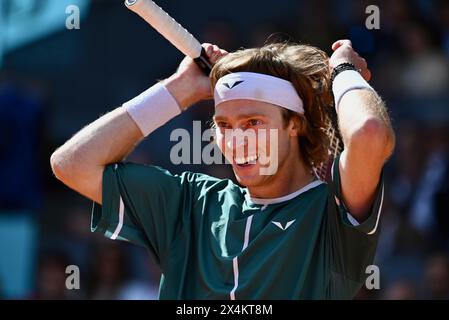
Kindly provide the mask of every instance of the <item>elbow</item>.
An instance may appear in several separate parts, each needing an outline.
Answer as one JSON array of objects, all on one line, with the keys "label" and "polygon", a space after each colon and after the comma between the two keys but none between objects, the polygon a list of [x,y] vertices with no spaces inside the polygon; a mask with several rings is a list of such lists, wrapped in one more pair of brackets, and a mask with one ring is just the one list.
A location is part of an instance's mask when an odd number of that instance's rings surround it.
[{"label": "elbow", "polygon": [[65,170],[63,163],[63,156],[61,153],[60,149],[58,149],[51,155],[50,160],[50,165],[53,173],[58,180],[63,180],[63,178]]},{"label": "elbow", "polygon": [[395,145],[395,136],[391,126],[381,119],[373,117],[367,119],[350,133],[349,138],[349,144],[370,154],[382,156],[383,160],[387,160],[393,153]]},{"label": "elbow", "polygon": [[70,155],[61,148],[54,151],[50,158],[50,165],[53,173],[57,179],[65,183],[68,181],[69,177],[73,175],[74,168],[69,164],[71,163],[70,159]]},{"label": "elbow", "polygon": [[83,165],[84,161],[81,161],[79,154],[76,149],[63,146],[52,153],[50,160],[50,166],[55,177],[68,187],[93,200],[100,204],[102,196],[101,191],[102,176],[104,167],[100,166],[95,166]]}]

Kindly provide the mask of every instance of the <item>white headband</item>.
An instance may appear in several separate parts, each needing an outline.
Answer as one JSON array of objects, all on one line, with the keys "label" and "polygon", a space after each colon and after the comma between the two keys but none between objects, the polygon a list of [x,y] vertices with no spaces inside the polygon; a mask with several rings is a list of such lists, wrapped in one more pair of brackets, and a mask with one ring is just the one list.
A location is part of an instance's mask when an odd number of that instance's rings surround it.
[{"label": "white headband", "polygon": [[276,77],[264,74],[248,72],[240,72],[228,74],[219,79],[215,86],[214,94],[215,106],[217,106],[222,102],[240,99],[254,100],[269,103],[303,114],[304,112],[303,102],[296,91],[292,83],[286,80]]}]

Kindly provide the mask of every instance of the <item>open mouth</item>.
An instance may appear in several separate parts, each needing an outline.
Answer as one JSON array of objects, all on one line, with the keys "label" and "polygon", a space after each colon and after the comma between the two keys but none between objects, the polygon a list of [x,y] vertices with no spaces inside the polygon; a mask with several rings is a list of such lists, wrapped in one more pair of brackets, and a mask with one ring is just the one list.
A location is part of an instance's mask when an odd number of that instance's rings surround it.
[{"label": "open mouth", "polygon": [[255,155],[251,156],[238,158],[234,158],[234,162],[240,167],[244,167],[256,164],[258,159],[259,159],[259,155]]}]

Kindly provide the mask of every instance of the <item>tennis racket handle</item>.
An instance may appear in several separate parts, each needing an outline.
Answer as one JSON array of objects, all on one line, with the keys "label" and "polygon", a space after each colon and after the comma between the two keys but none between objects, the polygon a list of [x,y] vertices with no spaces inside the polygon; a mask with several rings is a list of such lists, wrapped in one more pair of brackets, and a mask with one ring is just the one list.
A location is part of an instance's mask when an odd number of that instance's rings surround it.
[{"label": "tennis racket handle", "polygon": [[208,59],[204,49],[195,37],[194,37],[184,28],[164,11],[164,10],[151,0],[126,0],[125,4],[129,9],[137,14],[141,17],[169,41],[179,50],[187,56],[191,57],[207,76],[210,73],[212,66]]},{"label": "tennis racket handle", "polygon": [[159,6],[151,0],[126,0],[125,4],[127,8],[139,15],[142,18],[177,48],[186,55],[192,58],[196,58],[199,57],[201,50],[201,44],[183,27]]},{"label": "tennis racket handle", "polygon": [[200,56],[192,60],[194,60],[194,61],[208,77],[212,69],[212,66],[210,62],[209,61],[204,48],[202,48]]}]

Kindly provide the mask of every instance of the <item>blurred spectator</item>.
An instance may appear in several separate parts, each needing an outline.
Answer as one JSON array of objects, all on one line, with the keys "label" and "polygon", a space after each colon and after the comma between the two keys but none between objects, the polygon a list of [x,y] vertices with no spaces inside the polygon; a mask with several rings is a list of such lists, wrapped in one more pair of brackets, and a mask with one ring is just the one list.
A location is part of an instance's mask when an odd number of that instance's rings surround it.
[{"label": "blurred spectator", "polygon": [[[160,270],[155,264],[151,257],[148,255],[147,251],[143,251],[146,255],[145,259],[138,261],[141,265],[139,265],[141,271],[143,268],[143,275],[141,274],[137,276],[131,281],[128,282],[123,288],[119,294],[118,298],[122,300],[154,300],[158,299],[159,295],[159,285],[161,274]],[[131,261],[131,263],[135,263],[135,261]]]},{"label": "blurred spectator", "polygon": [[237,49],[241,46],[242,42],[241,40],[244,35],[239,32],[236,26],[236,22],[232,19],[228,17],[219,17],[215,16],[210,18],[204,26],[200,32],[200,38],[205,40],[205,42],[212,43],[218,45],[219,47],[231,52]]},{"label": "blurred spectator", "polygon": [[354,298],[354,300],[374,300],[378,299],[379,291],[378,289],[372,289],[370,290],[365,287],[367,286],[363,286]]},{"label": "blurred spectator", "polygon": [[384,196],[384,201],[382,211],[383,219],[382,217],[381,232],[379,237],[375,260],[375,265],[382,265],[393,257],[395,256],[396,250],[395,244],[396,244],[397,235],[402,224],[402,218],[399,213],[398,208],[391,199],[391,195],[386,192]]},{"label": "blurred spectator", "polygon": [[[337,40],[336,37],[343,28],[339,25],[335,25],[334,14],[335,2],[326,0],[316,0],[314,1],[298,1],[297,4],[296,11],[289,13],[287,21],[281,21],[278,23],[283,23],[288,22],[288,29],[295,40],[314,45],[319,47],[326,51],[329,51],[331,44]],[[321,31],[326,30],[326,32]]]},{"label": "blurred spectator", "polygon": [[449,64],[447,59],[441,51],[435,50],[432,41],[432,35],[423,25],[415,23],[402,25],[400,37],[406,55],[401,68],[399,80],[402,91],[411,96],[422,96],[424,97],[443,94],[448,87],[449,79]]},{"label": "blurred spectator", "polygon": [[449,183],[447,183],[449,180],[449,161],[447,161],[445,168],[445,175],[442,181],[444,182],[440,184],[439,188],[437,188],[434,197],[434,208],[436,215],[436,226],[437,234],[434,240],[439,243],[439,247],[449,252],[449,200]]},{"label": "blurred spectator", "polygon": [[449,147],[447,139],[446,130],[440,127],[432,127],[427,130],[428,133],[426,137],[427,159],[421,174],[421,178],[417,185],[416,191],[411,203],[411,215],[410,220],[413,226],[429,239],[433,239],[437,245],[443,245],[444,237],[448,238],[449,234],[439,234],[439,230],[447,230],[449,227],[443,223],[447,220],[438,220],[440,216],[436,211],[435,202],[436,193],[444,186],[448,182],[444,180],[449,161]]},{"label": "blurred spectator", "polygon": [[249,32],[248,47],[260,47],[268,43],[271,43],[287,41],[292,41],[293,38],[291,34],[288,33],[288,29],[275,22],[271,22],[263,21],[264,22],[255,23]]},{"label": "blurred spectator", "polygon": [[160,273],[149,258],[144,261],[144,268],[148,274],[147,278],[139,277],[133,277],[131,270],[131,265],[134,261],[129,259],[129,254],[134,251],[129,249],[129,245],[117,242],[112,242],[105,239],[100,239],[94,251],[92,265],[88,277],[89,278],[88,285],[87,298],[95,300],[153,300],[158,298],[158,294]]},{"label": "blurred spectator", "polygon": [[60,300],[80,298],[80,291],[76,290],[68,290],[66,287],[66,280],[67,274],[65,273],[66,267],[70,264],[64,254],[59,252],[52,252],[50,253],[46,253],[40,258],[36,280],[36,293],[30,298],[34,299],[45,300]]},{"label": "blurred spectator", "polygon": [[449,2],[442,0],[444,1],[439,1],[439,4],[435,6],[434,12],[438,19],[441,26],[440,32],[441,32],[442,43],[443,45],[442,46],[447,58],[449,58]]},{"label": "blurred spectator", "polygon": [[424,286],[426,290],[424,294],[424,298],[429,299],[442,299],[449,300],[449,256],[445,253],[438,253],[430,257],[427,264],[425,272],[425,279]]},{"label": "blurred spectator", "polygon": [[89,278],[88,299],[99,300],[114,300],[118,299],[119,293],[125,284],[127,275],[127,269],[123,245],[116,242],[112,242],[110,243],[106,243],[96,248],[96,251],[93,257],[92,267],[89,273],[90,279]]},{"label": "blurred spectator", "polygon": [[93,239],[93,235],[90,231],[90,216],[88,210],[85,208],[90,204],[83,202],[84,205],[79,205],[75,203],[64,213],[62,222],[63,226],[62,230],[63,236],[61,236],[61,246],[70,258],[70,261],[79,266],[80,270],[88,270],[91,257],[91,248]]},{"label": "blurred spectator", "polygon": [[422,152],[416,152],[417,146],[424,146],[425,144],[421,131],[416,129],[421,125],[414,121],[407,121],[399,124],[396,128],[396,137],[397,143],[393,157],[390,163],[392,175],[389,180],[387,191],[391,194],[391,199],[403,215],[408,211],[415,187],[419,180],[426,154]]},{"label": "blurred spectator", "polygon": [[384,298],[384,299],[389,300],[412,300],[417,299],[417,292],[416,288],[414,284],[408,280],[398,280],[389,286],[385,293]]}]

